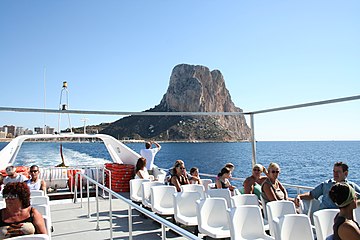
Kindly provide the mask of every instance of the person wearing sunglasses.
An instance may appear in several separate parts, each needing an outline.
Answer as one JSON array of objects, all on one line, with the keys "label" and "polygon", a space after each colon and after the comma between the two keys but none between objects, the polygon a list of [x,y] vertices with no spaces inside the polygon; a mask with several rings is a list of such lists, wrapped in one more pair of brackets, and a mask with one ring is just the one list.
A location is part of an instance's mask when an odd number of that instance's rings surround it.
[{"label": "person wearing sunglasses", "polygon": [[13,166],[7,166],[5,170],[7,175],[4,179],[3,181],[4,185],[9,184],[7,183],[18,182],[23,182],[27,180],[28,180],[27,177],[21,174],[16,172],[16,168]]},{"label": "person wearing sunglasses", "polygon": [[288,200],[288,195],[286,190],[278,179],[278,177],[280,173],[280,168],[278,164],[276,163],[270,163],[268,169],[268,176],[261,186],[261,191],[262,191],[261,195],[266,203],[272,201],[284,200]]},{"label": "person wearing sunglasses", "polygon": [[261,172],[262,174],[263,172],[267,175],[268,174],[266,168],[264,167],[260,164],[255,164],[252,169],[252,175],[246,178],[244,182],[243,183],[243,188],[244,186],[242,193],[245,194],[256,194],[260,200],[261,190],[261,186],[263,182],[267,179],[267,176],[261,176]]},{"label": "person wearing sunglasses", "polygon": [[47,234],[44,219],[41,214],[34,208],[30,206],[30,190],[25,182],[16,182],[12,183],[9,183],[4,187],[3,192],[3,197],[6,203],[6,208],[0,209],[0,239],[9,238],[17,236],[25,235],[38,234]]},{"label": "person wearing sunglasses", "polygon": [[171,185],[175,186],[178,192],[181,192],[181,185],[190,184],[190,182],[187,176],[186,168],[185,167],[184,162],[177,161],[177,162],[174,166],[171,179],[170,180],[170,185]]},{"label": "person wearing sunglasses", "polygon": [[46,194],[46,184],[44,180],[39,178],[39,173],[40,175],[39,168],[37,165],[32,165],[30,168],[30,179],[26,181],[27,184],[30,190],[43,190]]},{"label": "person wearing sunglasses", "polygon": [[325,181],[316,186],[314,189],[309,192],[303,193],[298,195],[295,199],[295,203],[298,207],[301,200],[305,200],[318,199],[322,196],[320,205],[319,209],[337,209],[338,207],[331,199],[329,195],[329,191],[334,184],[341,182],[345,182],[349,184],[349,185],[353,187],[358,197],[360,196],[360,187],[355,183],[347,180],[348,172],[349,172],[349,168],[347,164],[342,162],[336,162],[333,166],[333,178]]}]

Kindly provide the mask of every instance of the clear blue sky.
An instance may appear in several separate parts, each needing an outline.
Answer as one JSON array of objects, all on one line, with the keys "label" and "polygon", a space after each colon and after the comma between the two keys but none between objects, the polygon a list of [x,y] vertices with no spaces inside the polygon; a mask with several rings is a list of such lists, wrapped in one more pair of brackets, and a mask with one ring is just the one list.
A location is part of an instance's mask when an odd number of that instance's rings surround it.
[{"label": "clear blue sky", "polygon": [[[0,5],[0,78],[1,82],[0,107],[21,107],[44,108],[44,88],[43,73],[46,66],[46,108],[57,109],[59,105],[60,92],[63,81],[68,81],[70,94],[70,109],[82,110],[142,111],[151,108],[159,103],[167,89],[172,68],[181,63],[202,65],[221,71],[234,103],[245,111],[249,111],[356,95],[360,95],[360,4],[358,0],[348,1],[314,0],[292,1],[147,1],[49,1],[41,0],[33,1],[1,0]],[[331,106],[264,114],[255,118],[256,139],[261,140],[360,140],[360,100]],[[31,128],[44,125],[44,114],[0,112],[0,125],[9,124]],[[112,121],[120,118],[115,116],[71,115],[72,126],[82,126],[81,118],[87,117],[89,125]],[[57,128],[57,115],[46,115],[46,124]]]}]

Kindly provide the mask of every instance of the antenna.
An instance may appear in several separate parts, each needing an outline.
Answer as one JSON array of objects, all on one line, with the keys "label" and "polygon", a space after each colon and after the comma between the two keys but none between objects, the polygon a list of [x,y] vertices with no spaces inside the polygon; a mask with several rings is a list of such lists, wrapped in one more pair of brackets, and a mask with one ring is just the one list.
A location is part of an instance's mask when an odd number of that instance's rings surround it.
[{"label": "antenna", "polygon": [[86,122],[90,119],[86,118],[82,118],[81,121],[84,122],[84,129],[83,127],[84,131],[84,134],[86,134]]},{"label": "antenna", "polygon": [[[68,96],[69,94],[67,87],[68,86],[66,81],[64,81],[60,96],[59,110],[64,111],[68,110],[69,104]],[[60,128],[61,114],[63,113],[59,113],[58,122],[58,133],[60,133]],[[70,117],[69,113],[67,113],[68,117],[68,119],[70,131],[72,134],[72,129],[71,124]],[[65,102],[62,101],[62,98],[64,94],[65,96]]]}]

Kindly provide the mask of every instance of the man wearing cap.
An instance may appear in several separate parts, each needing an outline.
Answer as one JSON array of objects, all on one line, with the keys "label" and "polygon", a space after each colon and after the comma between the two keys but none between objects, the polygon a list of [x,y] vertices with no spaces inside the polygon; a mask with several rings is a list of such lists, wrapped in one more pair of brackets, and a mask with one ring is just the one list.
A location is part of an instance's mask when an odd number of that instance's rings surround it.
[{"label": "man wearing cap", "polygon": [[330,190],[335,183],[345,182],[354,188],[355,192],[358,197],[360,196],[360,187],[355,183],[347,180],[348,172],[348,164],[341,162],[336,162],[333,167],[333,178],[321,183],[312,190],[306,193],[300,194],[295,198],[296,205],[299,205],[299,201],[303,199],[310,200],[315,198],[318,199],[322,195],[322,199],[320,205],[320,209],[337,209],[338,207],[331,199],[329,195]]},{"label": "man wearing cap", "polygon": [[13,166],[10,166],[6,167],[6,173],[7,175],[3,181],[4,185],[9,184],[7,183],[18,182],[23,182],[27,180],[28,180],[24,175],[16,173],[16,168]]}]

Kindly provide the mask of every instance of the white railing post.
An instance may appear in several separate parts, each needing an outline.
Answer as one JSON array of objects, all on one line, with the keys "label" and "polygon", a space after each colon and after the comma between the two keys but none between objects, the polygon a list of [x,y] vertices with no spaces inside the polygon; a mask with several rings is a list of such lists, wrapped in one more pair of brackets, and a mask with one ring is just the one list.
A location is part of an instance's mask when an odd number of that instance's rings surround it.
[{"label": "white railing post", "polygon": [[164,224],[161,224],[162,235],[162,239],[165,240],[166,238],[166,229]]},{"label": "white railing post", "polygon": [[86,177],[87,181],[87,193],[88,207],[88,212],[87,217],[90,218],[90,199],[89,184],[89,179],[87,178]]},{"label": "white railing post", "polygon": [[250,120],[251,134],[251,138],[252,154],[252,165],[253,167],[256,163],[256,142],[255,138],[254,121],[254,114],[250,114]]},{"label": "white railing post", "polygon": [[[80,187],[81,207],[82,209],[83,199],[83,194],[82,179],[82,175],[81,175],[77,173],[75,175],[75,184],[76,182],[77,183],[78,178],[80,178]],[[76,184],[75,185],[76,189],[77,188]]]},{"label": "white railing post", "polygon": [[131,205],[129,205],[128,212],[128,222],[129,228],[128,226],[129,232],[129,240],[132,240],[132,209]]},{"label": "white railing post", "polygon": [[96,183],[96,207],[97,217],[97,221],[96,230],[100,230],[99,223],[99,206],[98,191],[98,186]]},{"label": "white railing post", "polygon": [[[109,216],[110,220],[109,218],[110,224],[110,239],[112,240],[113,238],[113,226],[112,219],[113,221],[112,214],[112,195],[109,191],[109,205],[110,211]],[[103,190],[105,190],[104,188]]]}]

